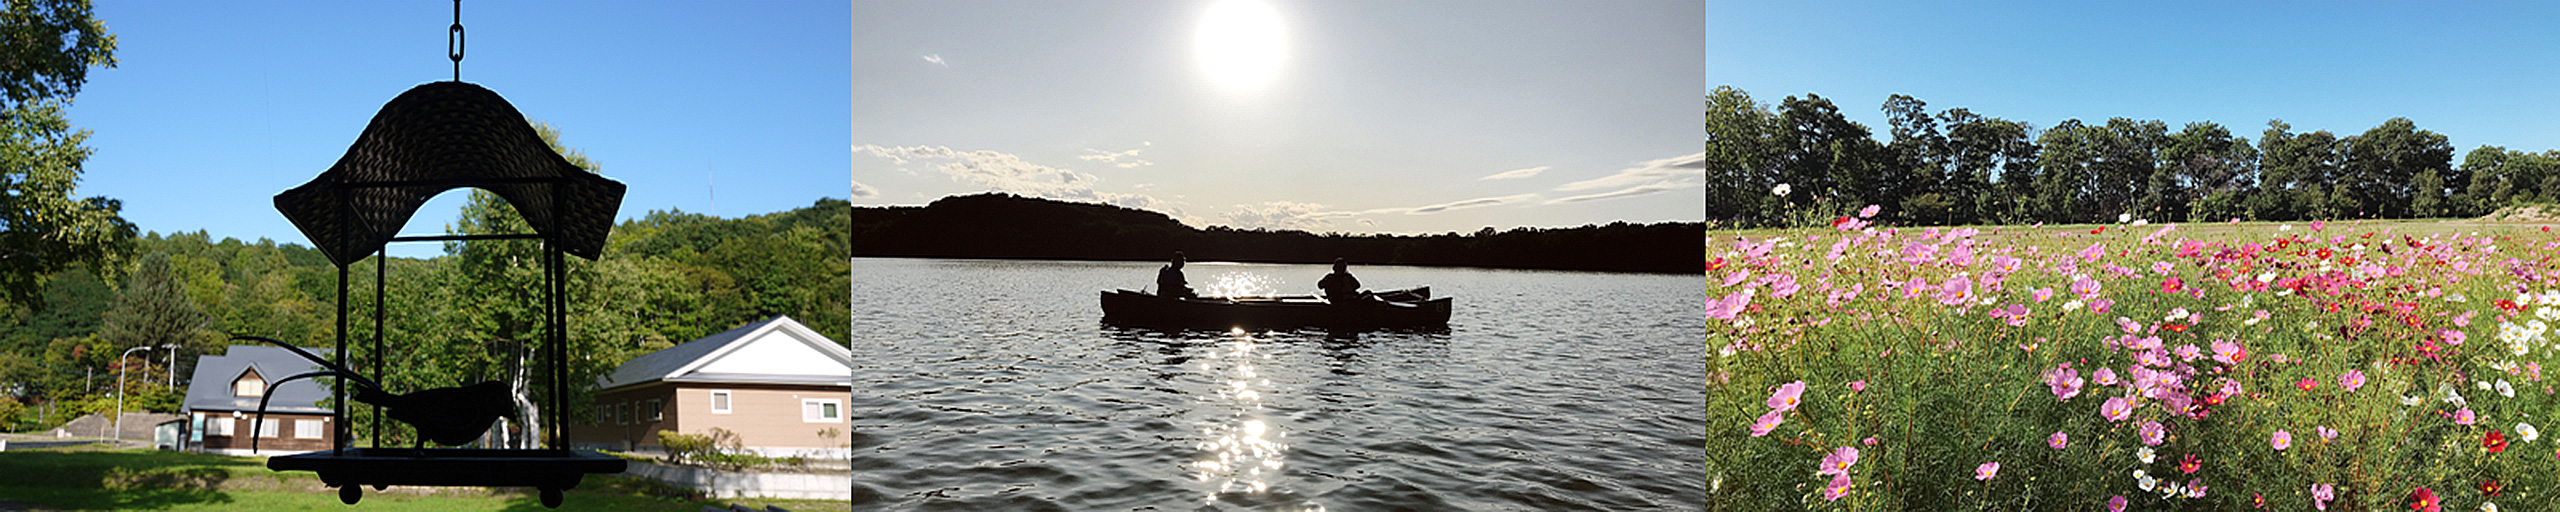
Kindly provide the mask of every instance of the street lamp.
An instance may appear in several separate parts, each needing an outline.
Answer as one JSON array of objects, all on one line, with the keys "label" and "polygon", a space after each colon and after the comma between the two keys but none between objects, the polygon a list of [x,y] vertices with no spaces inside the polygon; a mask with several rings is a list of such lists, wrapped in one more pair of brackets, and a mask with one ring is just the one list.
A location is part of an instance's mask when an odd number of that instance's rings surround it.
[{"label": "street lamp", "polygon": [[[119,377],[117,414],[112,423],[114,431],[112,435],[117,445],[121,446],[121,421],[124,410],[125,380],[126,368],[123,364],[124,359],[128,357],[135,351],[156,348],[151,346],[136,346],[128,349],[119,355],[117,361],[119,365]],[[163,345],[159,347],[172,348],[173,358],[175,345]],[[173,385],[173,373],[170,381]]]},{"label": "street lamp", "polygon": [[173,344],[165,344],[158,347],[169,350],[168,360],[169,360],[166,370],[167,374],[167,379],[166,386],[174,391],[174,374],[175,364],[174,360],[180,347]]}]

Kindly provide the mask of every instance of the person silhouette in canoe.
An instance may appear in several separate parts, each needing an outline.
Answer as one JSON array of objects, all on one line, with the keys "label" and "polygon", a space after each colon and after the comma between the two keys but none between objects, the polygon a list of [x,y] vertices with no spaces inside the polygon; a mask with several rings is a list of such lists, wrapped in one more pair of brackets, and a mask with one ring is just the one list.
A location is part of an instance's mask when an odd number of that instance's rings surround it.
[{"label": "person silhouette in canoe", "polygon": [[1192,298],[1196,296],[1188,286],[1181,269],[1186,261],[1182,252],[1178,251],[1171,258],[1168,265],[1160,269],[1157,279],[1157,283],[1160,297],[1171,298]]},{"label": "person silhouette in canoe", "polygon": [[1360,290],[1360,282],[1347,271],[1347,260],[1337,257],[1333,263],[1333,272],[1320,279],[1318,286],[1323,290],[1325,298],[1330,302],[1339,304],[1367,300],[1370,294]]}]

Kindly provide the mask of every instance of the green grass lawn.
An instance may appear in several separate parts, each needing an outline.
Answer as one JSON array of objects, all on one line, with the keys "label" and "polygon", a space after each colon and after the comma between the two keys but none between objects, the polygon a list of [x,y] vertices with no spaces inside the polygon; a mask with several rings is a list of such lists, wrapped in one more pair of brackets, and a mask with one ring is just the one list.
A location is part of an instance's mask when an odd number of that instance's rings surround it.
[{"label": "green grass lawn", "polygon": [[[61,510],[352,510],[309,472],[271,472],[262,458],[135,450],[74,449],[54,450],[14,450],[0,453],[0,499]],[[743,499],[701,500],[697,493],[638,478],[593,475],[568,494],[561,510],[699,511],[705,506],[726,507],[735,503],[757,508],[772,505],[792,510],[843,510],[848,503],[832,501]],[[367,511],[548,511],[530,489],[394,487],[382,493],[367,489],[358,506]]]}]

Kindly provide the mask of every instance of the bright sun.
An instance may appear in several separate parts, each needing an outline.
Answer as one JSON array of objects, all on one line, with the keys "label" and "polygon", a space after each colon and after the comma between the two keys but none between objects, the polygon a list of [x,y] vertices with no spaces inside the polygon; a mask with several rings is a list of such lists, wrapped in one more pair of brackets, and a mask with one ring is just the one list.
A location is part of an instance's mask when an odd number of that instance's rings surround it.
[{"label": "bright sun", "polygon": [[1287,56],[1286,43],[1278,14],[1269,4],[1256,0],[1220,0],[1207,10],[1200,20],[1195,37],[1195,54],[1208,78],[1222,88],[1232,91],[1250,91],[1272,79]]}]

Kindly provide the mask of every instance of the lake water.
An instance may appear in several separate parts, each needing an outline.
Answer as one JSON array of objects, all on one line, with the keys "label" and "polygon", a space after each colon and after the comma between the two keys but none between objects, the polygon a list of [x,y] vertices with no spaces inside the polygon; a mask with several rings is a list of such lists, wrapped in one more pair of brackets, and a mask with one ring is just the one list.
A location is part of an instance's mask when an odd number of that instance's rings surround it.
[{"label": "lake water", "polygon": [[[1151,287],[1158,263],[899,259],[865,259],[852,262],[855,508],[898,510],[1690,510],[1704,506],[1704,285],[1700,276],[1356,266],[1351,269],[1371,291],[1425,285],[1456,302],[1450,327],[1427,332],[1167,331],[1101,324],[1099,291]],[[1185,274],[1199,293],[1313,294],[1326,265],[1191,264]]]}]

